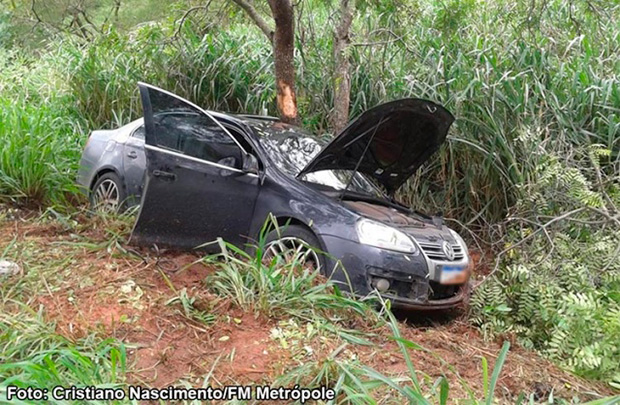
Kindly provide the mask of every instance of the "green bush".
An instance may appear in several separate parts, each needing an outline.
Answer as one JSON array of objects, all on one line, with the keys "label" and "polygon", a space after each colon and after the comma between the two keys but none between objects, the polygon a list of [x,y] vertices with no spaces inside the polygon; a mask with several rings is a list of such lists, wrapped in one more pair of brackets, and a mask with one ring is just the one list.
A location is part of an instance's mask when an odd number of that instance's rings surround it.
[{"label": "green bush", "polygon": [[[523,196],[520,186],[528,184],[540,162],[531,149],[539,146],[565,160],[572,145],[602,144],[608,150],[617,151],[620,96],[619,70],[620,32],[617,25],[584,7],[576,23],[569,18],[577,6],[567,1],[552,2],[530,21],[522,21],[530,2],[439,4],[421,1],[408,13],[361,5],[353,29],[354,43],[368,35],[392,30],[401,40],[390,39],[385,46],[352,46],[350,50],[351,66],[351,117],[378,103],[401,97],[425,97],[445,104],[458,118],[445,147],[401,192],[401,198],[409,204],[481,224],[494,223],[503,219],[508,209]],[[212,110],[258,113],[264,108],[275,115],[272,50],[261,32],[250,23],[237,17],[217,25],[205,26],[190,17],[180,31],[175,22],[149,22],[125,34],[108,27],[108,32],[85,44],[68,39],[54,42],[35,60],[24,61],[13,55],[0,76],[1,99],[8,103],[16,97],[24,99],[33,109],[50,108],[46,115],[56,117],[78,130],[57,130],[52,119],[34,123],[32,134],[76,134],[70,148],[79,150],[90,130],[117,126],[141,115],[136,83],[139,79],[163,87]],[[328,117],[333,101],[330,29],[316,29],[331,24],[329,6],[313,3],[312,18],[302,17],[299,28],[305,38],[296,55],[299,108],[304,125],[320,133],[329,132]],[[1,195],[23,195],[13,189],[18,186],[32,198],[51,197],[52,180],[40,179],[47,187],[32,192],[15,173],[8,171],[0,184]],[[53,163],[61,173],[75,171],[76,150],[70,150],[71,160]],[[605,13],[617,16],[620,6],[609,7]],[[18,107],[13,110],[17,118],[29,113]],[[536,141],[525,144],[519,141],[524,135]],[[63,185],[72,184],[72,174]],[[68,151],[59,146],[61,156]]]},{"label": "green bush", "polygon": [[[620,381],[620,349],[617,343],[620,339],[620,267],[616,262],[607,268],[601,259],[612,259],[620,240],[617,235],[598,233],[591,236],[599,240],[594,243],[572,238],[565,234],[558,234],[553,240],[556,250],[550,259],[545,260],[546,252],[525,258],[520,255],[501,267],[496,276],[483,284],[476,292],[472,300],[473,322],[481,327],[484,332],[491,335],[514,333],[524,347],[536,350],[582,375],[594,378]],[[539,237],[533,243],[545,244],[544,237]]]},{"label": "green bush", "polygon": [[[620,270],[620,223],[607,216],[603,192],[596,189],[578,167],[567,167],[556,158],[549,158],[538,170],[538,178],[528,186],[528,198],[517,203],[516,208],[526,213],[525,220],[518,220],[509,230],[509,243],[523,243],[514,250],[508,250],[508,258],[502,262],[497,272],[477,289],[472,299],[473,321],[488,335],[514,333],[523,346],[536,350],[581,375],[610,381],[620,387]],[[612,188],[610,195],[616,197],[610,202],[617,204],[620,200]],[[532,218],[544,218],[545,224],[537,224]],[[566,218],[541,228],[562,215]]]}]

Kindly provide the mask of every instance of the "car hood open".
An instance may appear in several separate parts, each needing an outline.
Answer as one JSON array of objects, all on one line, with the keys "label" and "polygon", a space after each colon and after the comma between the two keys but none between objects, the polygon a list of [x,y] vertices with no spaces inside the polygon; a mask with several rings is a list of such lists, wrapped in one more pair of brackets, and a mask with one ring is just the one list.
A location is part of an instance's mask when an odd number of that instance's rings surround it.
[{"label": "car hood open", "polygon": [[442,144],[454,119],[451,113],[441,106],[430,101],[419,99],[402,99],[383,104],[366,111],[354,120],[313,158],[298,176],[311,172],[333,169],[348,170],[356,170],[373,178],[391,194],[399,188]]}]

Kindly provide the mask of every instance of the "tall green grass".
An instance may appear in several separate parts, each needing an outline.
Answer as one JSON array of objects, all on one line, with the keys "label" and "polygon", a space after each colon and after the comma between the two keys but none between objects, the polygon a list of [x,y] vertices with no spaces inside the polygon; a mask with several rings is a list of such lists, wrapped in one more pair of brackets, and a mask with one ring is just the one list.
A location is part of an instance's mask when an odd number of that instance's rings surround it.
[{"label": "tall green grass", "polygon": [[0,100],[0,132],[2,136],[3,146],[0,152],[1,169],[0,174],[0,195],[11,200],[26,204],[57,201],[66,201],[69,194],[76,192],[71,180],[75,179],[75,169],[79,156],[80,144],[75,132],[79,130],[56,110],[47,105],[33,106],[25,100],[14,99],[14,100]]},{"label": "tall green grass", "polygon": [[291,317],[316,325],[319,330],[334,334],[348,342],[364,345],[370,344],[366,338],[367,332],[351,329],[351,323],[381,325],[380,315],[375,309],[376,297],[370,296],[364,300],[358,300],[351,296],[343,294],[332,280],[324,276],[318,271],[302,263],[304,252],[299,250],[286,258],[278,256],[272,257],[267,254],[266,231],[272,228],[267,221],[252,254],[218,239],[222,254],[204,257],[203,261],[217,267],[218,271],[208,276],[205,282],[213,293],[231,302],[241,309],[274,318]]},{"label": "tall green grass", "polygon": [[73,184],[81,149],[81,138],[86,128],[84,121],[75,107],[75,98],[67,92],[62,75],[54,61],[49,58],[44,58],[39,61],[21,54],[0,49],[0,143],[0,198],[24,204],[43,204],[57,203],[66,204],[76,190]]},{"label": "tall green grass", "polygon": [[[283,264],[278,260],[263,259],[264,247],[257,247],[257,255],[251,255],[230,244],[220,241],[223,252],[221,256],[210,257],[206,260],[218,266],[219,270],[209,277],[206,282],[214,292],[223,297],[229,298],[244,310],[255,310],[269,315],[278,313],[310,318],[325,311],[334,310],[352,310],[359,316],[365,316],[370,307],[362,302],[343,296],[333,284],[327,280],[322,279],[319,273],[310,268],[304,268],[295,260]],[[222,262],[213,262],[213,258],[225,260]]]},{"label": "tall green grass", "polygon": [[[501,219],[520,196],[519,185],[532,181],[541,158],[531,152],[539,148],[562,155],[579,146],[597,143],[614,152],[618,147],[620,87],[618,54],[620,50],[620,30],[615,22],[620,13],[618,6],[608,5],[598,14],[583,9],[577,26],[568,19],[572,2],[555,0],[532,21],[524,21],[529,2],[471,2],[438,3],[420,2],[407,27],[401,27],[396,9],[383,13],[370,7],[360,11],[354,25],[354,44],[351,48],[351,117],[381,102],[401,97],[422,97],[443,103],[458,117],[445,147],[401,192],[401,198],[411,205],[442,211],[461,220],[494,223]],[[31,85],[8,93],[3,89],[1,98],[8,104],[18,97],[47,119],[32,121],[29,108],[5,106],[5,120],[29,122],[20,133],[59,138],[69,132],[76,134],[68,144],[49,146],[58,154],[72,158],[51,164],[61,173],[74,173],[77,150],[91,129],[117,126],[141,115],[136,81],[147,81],[177,93],[213,110],[259,113],[264,106],[275,115],[273,67],[270,48],[259,31],[238,16],[225,27],[205,27],[190,19],[176,36],[177,25],[165,23],[142,26],[127,34],[113,31],[85,45],[68,40],[54,44],[36,61],[53,71],[38,82],[53,81],[46,86]],[[319,133],[329,132],[328,115],[334,100],[331,79],[331,36],[329,30],[318,29],[329,23],[329,10],[324,5],[312,3],[315,13],[300,20],[300,45],[296,59],[300,112],[304,124]],[[44,173],[40,164],[23,167],[33,173],[25,180],[2,160],[1,195],[42,199],[54,194],[59,176]],[[0,86],[7,87],[7,82],[28,82],[41,73],[26,70],[16,74],[0,74]],[[11,150],[20,149],[21,137],[5,127],[0,135],[10,135]],[[54,94],[65,94],[68,98],[51,103]],[[397,31],[400,41],[387,34],[386,30]],[[60,189],[70,186],[70,174]],[[367,42],[387,42],[367,47]],[[615,151],[609,164],[618,159]],[[19,59],[8,65],[23,64]]]},{"label": "tall green grass", "polygon": [[101,388],[122,388],[124,384],[126,361],[126,354],[124,346],[113,339],[102,339],[92,335],[77,341],[72,341],[55,332],[55,325],[46,321],[43,317],[42,311],[37,312],[18,302],[14,302],[20,313],[3,312],[0,317],[0,401],[6,401],[7,387],[13,385],[23,388],[34,387],[51,389],[56,386],[93,386]]},{"label": "tall green grass", "polygon": [[[358,361],[337,358],[346,345],[339,347],[326,358],[320,361],[308,362],[285,373],[276,380],[275,384],[286,386],[297,384],[313,387],[320,386],[332,387],[337,395],[337,403],[365,404],[386,403],[445,404],[462,401],[473,404],[493,404],[496,397],[495,390],[510,347],[509,342],[505,342],[497,357],[491,379],[486,372],[483,376],[483,391],[475,393],[464,380],[459,380],[469,398],[455,398],[445,374],[438,378],[431,384],[422,384],[418,377],[420,373],[412,364],[410,351],[418,350],[429,351],[416,343],[400,337],[398,323],[388,310],[385,317],[394,334],[393,338],[399,343],[399,351],[407,363],[407,372],[402,375],[388,375]],[[486,363],[485,357],[482,364]],[[518,403],[524,403],[520,399]]]}]

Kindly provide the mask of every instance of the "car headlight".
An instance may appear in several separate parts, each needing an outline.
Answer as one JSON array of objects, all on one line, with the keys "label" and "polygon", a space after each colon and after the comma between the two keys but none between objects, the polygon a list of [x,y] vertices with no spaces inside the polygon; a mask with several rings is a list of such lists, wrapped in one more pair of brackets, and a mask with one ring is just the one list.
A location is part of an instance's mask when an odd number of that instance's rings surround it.
[{"label": "car headlight", "polygon": [[360,243],[381,248],[407,253],[415,253],[416,247],[411,238],[404,233],[392,227],[367,219],[362,219],[357,222],[356,227],[358,236]]}]

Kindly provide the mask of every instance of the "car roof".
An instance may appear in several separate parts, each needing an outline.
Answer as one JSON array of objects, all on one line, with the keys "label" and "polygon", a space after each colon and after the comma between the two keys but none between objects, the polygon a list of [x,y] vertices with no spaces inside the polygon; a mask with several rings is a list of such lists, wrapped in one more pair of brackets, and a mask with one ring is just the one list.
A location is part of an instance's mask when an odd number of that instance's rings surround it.
[{"label": "car roof", "polygon": [[[315,135],[300,127],[285,123],[277,117],[247,114],[227,113],[209,110],[204,110],[209,114],[218,120],[239,125],[244,124],[248,126],[254,130],[252,135],[260,137],[275,135],[293,134],[301,136],[311,137],[320,140]],[[132,129],[143,123],[143,116],[123,126]]]},{"label": "car roof", "polygon": [[280,122],[279,118],[271,116],[265,116],[249,114],[244,114],[228,113],[209,110],[204,110],[214,117],[220,119],[227,119],[231,121],[241,122],[250,125],[265,122]]},{"label": "car roof", "polygon": [[293,134],[300,136],[316,138],[318,139],[314,134],[301,127],[283,122],[278,118],[271,116],[266,116],[246,114],[238,114],[217,112],[208,110],[207,112],[213,116],[214,118],[226,120],[244,124],[252,128],[260,138],[262,136]]}]

